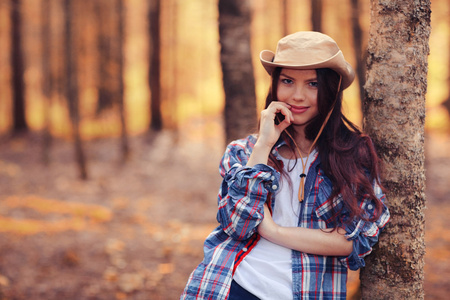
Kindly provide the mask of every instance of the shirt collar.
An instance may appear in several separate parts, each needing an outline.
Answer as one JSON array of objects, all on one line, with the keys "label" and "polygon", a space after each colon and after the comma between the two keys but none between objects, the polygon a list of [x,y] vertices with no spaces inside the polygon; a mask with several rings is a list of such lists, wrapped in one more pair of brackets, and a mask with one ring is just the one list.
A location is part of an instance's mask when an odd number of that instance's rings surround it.
[{"label": "shirt collar", "polygon": [[[275,156],[277,160],[279,160],[281,159],[281,155],[279,152],[279,148],[288,144],[283,140],[281,140],[277,142],[272,150],[272,154]],[[313,164],[317,166],[320,164],[320,156],[318,155],[317,154],[315,158],[313,161],[312,166]]]}]

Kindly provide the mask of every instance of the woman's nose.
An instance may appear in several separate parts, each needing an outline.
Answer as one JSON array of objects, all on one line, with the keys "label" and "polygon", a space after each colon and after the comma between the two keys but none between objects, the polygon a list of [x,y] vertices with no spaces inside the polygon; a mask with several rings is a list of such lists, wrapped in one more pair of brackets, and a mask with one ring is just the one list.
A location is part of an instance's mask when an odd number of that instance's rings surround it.
[{"label": "woman's nose", "polygon": [[296,87],[294,91],[293,97],[295,99],[293,100],[300,101],[304,99],[303,91],[302,87]]}]

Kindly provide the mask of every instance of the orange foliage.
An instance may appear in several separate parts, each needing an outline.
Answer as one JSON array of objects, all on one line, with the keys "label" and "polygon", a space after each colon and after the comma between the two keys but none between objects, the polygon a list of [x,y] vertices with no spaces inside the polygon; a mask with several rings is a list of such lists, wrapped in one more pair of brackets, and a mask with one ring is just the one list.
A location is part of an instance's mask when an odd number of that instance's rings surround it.
[{"label": "orange foliage", "polygon": [[111,210],[102,206],[94,204],[88,204],[76,202],[69,202],[43,198],[36,196],[28,196],[24,197],[14,196],[10,196],[3,200],[1,204],[11,208],[15,208],[19,207],[24,208],[30,208],[41,213],[55,213],[72,215],[76,217],[86,217],[90,219],[94,222],[106,222],[110,220],[112,216]]},{"label": "orange foliage", "polygon": [[95,224],[107,222],[112,219],[112,213],[110,209],[99,205],[74,202],[69,202],[43,198],[36,196],[27,196],[23,197],[15,196],[11,196],[1,200],[0,208],[4,211],[16,209],[30,209],[41,214],[56,214],[61,216],[52,221],[36,219],[24,219],[4,216],[0,216],[0,232],[12,233],[22,235],[31,235],[44,232],[47,233],[57,233],[71,230],[75,231],[90,230],[96,229]]}]

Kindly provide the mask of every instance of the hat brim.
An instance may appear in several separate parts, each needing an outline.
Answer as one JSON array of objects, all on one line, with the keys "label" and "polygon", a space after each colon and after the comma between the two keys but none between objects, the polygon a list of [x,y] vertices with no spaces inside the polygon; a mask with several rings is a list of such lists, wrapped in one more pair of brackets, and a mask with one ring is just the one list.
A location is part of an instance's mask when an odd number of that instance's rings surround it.
[{"label": "hat brim", "polygon": [[[346,62],[341,51],[337,52],[335,55],[328,59],[323,61],[311,64],[301,64],[301,65],[290,62],[273,62],[274,56],[276,54],[269,50],[263,50],[260,54],[260,61],[270,76],[274,70],[278,67],[292,69],[296,69],[305,70],[312,69],[327,68],[331,69],[335,71],[342,76],[342,85],[343,89],[344,89],[351,85],[355,77],[353,69],[348,62]],[[345,65],[342,64],[342,61],[345,61]]]}]

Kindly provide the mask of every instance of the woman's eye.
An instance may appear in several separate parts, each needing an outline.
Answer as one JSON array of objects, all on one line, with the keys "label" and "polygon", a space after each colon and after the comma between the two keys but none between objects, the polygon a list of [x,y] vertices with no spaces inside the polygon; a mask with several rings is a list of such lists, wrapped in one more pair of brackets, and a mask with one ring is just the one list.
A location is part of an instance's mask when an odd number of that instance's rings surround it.
[{"label": "woman's eye", "polygon": [[290,84],[294,82],[290,79],[284,78],[285,79],[281,79],[281,82],[285,84]]},{"label": "woman's eye", "polygon": [[312,82],[311,82],[308,84],[312,87],[318,87],[318,82],[314,81]]}]

